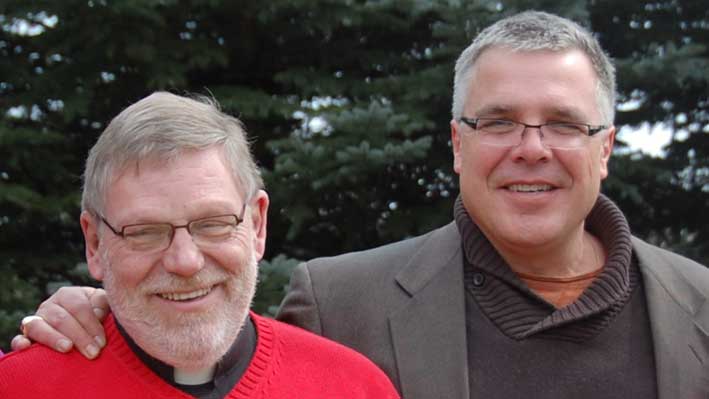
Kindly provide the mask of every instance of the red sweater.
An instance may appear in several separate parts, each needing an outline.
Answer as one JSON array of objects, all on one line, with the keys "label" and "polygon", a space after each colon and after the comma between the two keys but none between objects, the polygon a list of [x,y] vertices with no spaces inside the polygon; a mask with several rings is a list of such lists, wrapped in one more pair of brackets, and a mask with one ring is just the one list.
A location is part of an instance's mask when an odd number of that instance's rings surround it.
[{"label": "red sweater", "polygon": [[[346,347],[292,326],[252,314],[258,337],[254,355],[245,373],[226,398],[324,398],[363,398],[382,399],[399,397],[387,377],[371,362],[363,356]],[[0,398],[46,399],[51,398],[189,398],[192,397],[166,383],[137,358],[118,331],[111,315],[104,323],[108,344],[97,359],[92,361],[86,359],[76,351],[64,354],[36,344],[25,350],[8,354],[0,359]]]}]

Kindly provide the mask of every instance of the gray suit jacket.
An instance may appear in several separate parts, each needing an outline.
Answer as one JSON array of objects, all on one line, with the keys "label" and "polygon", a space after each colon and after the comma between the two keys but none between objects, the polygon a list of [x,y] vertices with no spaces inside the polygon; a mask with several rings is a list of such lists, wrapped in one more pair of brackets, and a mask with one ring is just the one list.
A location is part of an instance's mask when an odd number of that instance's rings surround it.
[{"label": "gray suit jacket", "polygon": [[[290,290],[281,307],[278,318],[344,344],[366,355],[384,370],[406,399],[468,399],[469,395],[461,239],[455,224],[451,223],[428,234],[371,250],[328,258],[316,259],[298,266],[292,275]],[[657,368],[658,390],[660,399],[709,398],[709,269],[692,261],[633,238],[633,248],[639,260],[651,322]]]}]

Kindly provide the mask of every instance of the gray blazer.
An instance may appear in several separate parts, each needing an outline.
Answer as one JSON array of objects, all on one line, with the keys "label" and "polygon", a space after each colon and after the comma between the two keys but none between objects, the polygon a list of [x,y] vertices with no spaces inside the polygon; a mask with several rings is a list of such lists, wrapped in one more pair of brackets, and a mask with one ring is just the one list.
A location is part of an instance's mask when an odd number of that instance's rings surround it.
[{"label": "gray blazer", "polygon": [[[291,277],[290,290],[282,304],[277,318],[344,344],[364,354],[382,368],[406,399],[468,399],[469,395],[461,239],[455,224],[451,223],[425,235],[366,251],[313,260],[298,266]],[[659,397],[663,399],[709,398],[709,269],[692,261],[633,238],[633,247],[642,273],[654,341]]]}]

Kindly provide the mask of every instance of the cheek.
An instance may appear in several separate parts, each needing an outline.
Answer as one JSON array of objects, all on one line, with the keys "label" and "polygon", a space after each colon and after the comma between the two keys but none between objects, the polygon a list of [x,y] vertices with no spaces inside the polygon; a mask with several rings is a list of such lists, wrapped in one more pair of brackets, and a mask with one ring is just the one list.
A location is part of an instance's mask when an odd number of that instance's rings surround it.
[{"label": "cheek", "polygon": [[601,162],[601,157],[600,148],[596,148],[594,147],[592,151],[584,155],[586,156],[588,172],[587,172],[589,179],[600,181],[602,177],[603,173],[603,166]]},{"label": "cheek", "polygon": [[246,251],[225,250],[223,251],[212,252],[207,255],[217,266],[232,274],[238,274],[242,271],[250,257],[250,253],[246,253]]},{"label": "cheek", "polygon": [[468,142],[462,147],[461,156],[461,169],[459,172],[461,179],[470,180],[484,180],[493,173],[499,164],[503,161],[505,152],[495,148],[477,145]]},{"label": "cheek", "polygon": [[481,146],[475,152],[471,153],[470,160],[467,166],[469,176],[468,180],[475,186],[471,187],[476,191],[476,194],[482,195],[484,191],[494,190],[500,175],[509,175],[511,170],[516,170],[513,159],[507,156],[509,150],[495,147]]},{"label": "cheek", "polygon": [[240,273],[248,264],[254,255],[253,242],[249,240],[247,235],[238,235],[230,245],[222,245],[212,248],[204,248],[204,252],[205,256],[213,261],[218,266],[231,273]]},{"label": "cheek", "polygon": [[584,150],[572,150],[558,151],[556,154],[557,158],[565,170],[571,177],[575,186],[580,187],[585,187],[592,190],[601,181],[601,166],[599,154],[595,148]]},{"label": "cheek", "polygon": [[139,286],[148,276],[157,260],[157,255],[145,255],[130,253],[114,249],[114,250],[102,252],[103,259],[103,263],[107,269],[107,273],[110,272],[115,283],[119,284],[123,287],[130,288]]}]

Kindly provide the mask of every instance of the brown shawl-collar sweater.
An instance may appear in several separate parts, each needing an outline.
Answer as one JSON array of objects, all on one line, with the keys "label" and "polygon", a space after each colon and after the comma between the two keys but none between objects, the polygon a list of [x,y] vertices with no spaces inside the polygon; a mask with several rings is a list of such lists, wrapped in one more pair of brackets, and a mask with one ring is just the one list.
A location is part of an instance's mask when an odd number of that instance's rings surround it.
[{"label": "brown shawl-collar sweater", "polygon": [[586,220],[585,228],[599,239],[606,250],[607,258],[602,272],[572,304],[558,309],[530,290],[512,270],[471,219],[459,197],[453,211],[461,235],[464,254],[464,274],[466,293],[466,319],[471,397],[530,398],[556,398],[572,396],[576,399],[596,397],[625,399],[656,397],[655,367],[650,326],[640,274],[631,247],[629,227],[621,211],[605,196],[601,195]]}]

